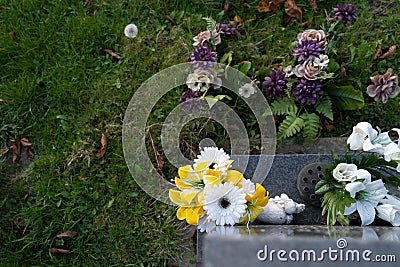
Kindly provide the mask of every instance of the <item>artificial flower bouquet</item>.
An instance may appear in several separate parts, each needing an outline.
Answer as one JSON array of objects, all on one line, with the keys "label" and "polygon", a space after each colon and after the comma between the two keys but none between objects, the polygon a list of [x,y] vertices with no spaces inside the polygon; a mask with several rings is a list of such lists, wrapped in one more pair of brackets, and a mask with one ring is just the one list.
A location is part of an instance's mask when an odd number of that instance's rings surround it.
[{"label": "artificial flower bouquet", "polygon": [[241,172],[234,170],[228,170],[233,161],[223,150],[215,147],[205,147],[194,161],[194,164],[181,167],[178,170],[178,177],[175,178],[175,184],[179,190],[170,189],[169,194],[171,201],[179,206],[177,213],[177,217],[180,221],[185,219],[188,224],[197,225],[200,231],[210,232],[218,225],[224,225],[247,224],[254,221],[263,211],[268,202],[269,194],[261,184],[256,184],[245,178]]},{"label": "artificial flower bouquet", "polygon": [[[400,140],[392,141],[388,132],[380,132],[380,129],[376,130],[367,122],[360,122],[354,127],[352,132],[347,141],[348,149],[359,152],[350,156],[348,152],[342,159],[334,154],[334,165],[328,167],[325,179],[318,182],[315,188],[315,194],[323,194],[322,209],[322,213],[327,215],[327,225],[333,225],[337,221],[342,225],[349,225],[349,215],[354,215],[358,214],[361,220],[361,225],[365,226],[370,224],[375,220],[375,216],[389,222],[394,226],[400,226],[400,199],[389,193],[388,186],[392,186],[396,187],[400,185]],[[400,129],[394,127],[393,131],[400,135]],[[394,191],[398,191],[397,187]]]}]

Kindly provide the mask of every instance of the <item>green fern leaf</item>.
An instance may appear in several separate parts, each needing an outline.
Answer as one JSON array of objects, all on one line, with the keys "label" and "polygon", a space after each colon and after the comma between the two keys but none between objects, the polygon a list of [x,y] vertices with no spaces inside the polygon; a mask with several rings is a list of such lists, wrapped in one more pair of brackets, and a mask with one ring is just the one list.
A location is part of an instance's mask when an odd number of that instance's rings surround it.
[{"label": "green fern leaf", "polygon": [[277,138],[279,139],[286,138],[290,137],[299,132],[303,127],[304,126],[304,122],[302,118],[298,117],[293,114],[289,114],[285,119],[280,125],[279,128],[279,132]]},{"label": "green fern leaf", "polygon": [[[324,194],[322,205],[323,210],[322,211],[322,215],[328,214],[327,215],[327,225],[333,225],[336,223],[338,214],[339,213],[343,214],[346,207],[348,207],[357,200],[351,197],[349,192],[343,189],[337,189],[339,190],[330,191]],[[344,220],[340,220],[341,223],[345,222]]]},{"label": "green fern leaf", "polygon": [[294,100],[286,98],[282,98],[284,99],[279,99],[274,101],[271,105],[271,109],[274,114],[279,115],[287,115],[291,114],[295,115],[298,110],[298,108],[294,102]]},{"label": "green fern leaf", "polygon": [[322,97],[316,104],[315,107],[317,112],[323,115],[328,118],[328,119],[333,120],[332,102],[331,101],[330,97],[326,95],[327,96]]},{"label": "green fern leaf", "polygon": [[299,117],[303,119],[304,123],[303,136],[308,144],[312,142],[316,137],[318,133],[320,126],[320,120],[319,116],[314,113],[309,114],[305,113]]},{"label": "green fern leaf", "polygon": [[331,96],[332,101],[336,107],[342,110],[355,110],[360,109],[364,107],[364,100],[362,92],[358,90],[354,89],[352,85],[347,85],[345,86],[334,86],[330,88],[327,88],[326,93]]}]

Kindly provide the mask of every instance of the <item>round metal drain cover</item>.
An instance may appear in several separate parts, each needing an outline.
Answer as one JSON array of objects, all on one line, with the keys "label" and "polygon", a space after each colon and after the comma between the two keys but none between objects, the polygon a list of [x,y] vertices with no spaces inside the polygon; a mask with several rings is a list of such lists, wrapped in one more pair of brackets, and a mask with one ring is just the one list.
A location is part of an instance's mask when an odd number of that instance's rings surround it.
[{"label": "round metal drain cover", "polygon": [[323,195],[317,195],[314,193],[315,185],[321,180],[325,178],[326,169],[328,165],[324,163],[319,162],[311,164],[304,167],[299,173],[297,181],[297,188],[299,193],[303,200],[312,205],[320,207],[322,202]]}]

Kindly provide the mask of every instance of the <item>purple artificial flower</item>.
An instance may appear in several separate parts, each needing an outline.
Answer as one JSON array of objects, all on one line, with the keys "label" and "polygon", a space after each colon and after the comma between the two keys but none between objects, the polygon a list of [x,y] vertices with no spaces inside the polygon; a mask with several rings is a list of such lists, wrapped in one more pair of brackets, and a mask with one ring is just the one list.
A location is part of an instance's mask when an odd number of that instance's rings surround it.
[{"label": "purple artificial flower", "polygon": [[297,101],[301,102],[302,104],[311,105],[315,105],[317,101],[321,96],[323,93],[322,88],[321,90],[322,85],[321,84],[318,80],[314,80],[300,79],[293,91],[293,95],[295,96]]},{"label": "purple artificial flower", "polygon": [[288,80],[286,77],[285,73],[279,70],[277,71],[272,71],[270,72],[270,76],[265,77],[265,80],[262,85],[263,87],[266,91],[266,95],[274,98],[283,94],[287,88],[287,84]]},{"label": "purple artificial flower", "polygon": [[235,28],[231,28],[226,24],[218,24],[217,28],[217,32],[218,30],[220,34],[229,36],[231,37],[235,35]]},{"label": "purple artificial flower", "polygon": [[182,102],[181,107],[186,113],[191,114],[197,113],[201,110],[202,106],[202,101],[200,98],[202,94],[202,92],[198,91],[188,90],[186,91],[185,91],[180,100],[181,104]]},{"label": "purple artificial flower", "polygon": [[201,46],[201,47],[195,49],[193,53],[190,56],[190,61],[194,63],[195,67],[206,67],[210,65],[212,66],[213,65],[209,63],[212,62],[216,62],[217,60],[217,53],[212,51],[211,49],[205,46]]},{"label": "purple artificial flower", "polygon": [[358,17],[355,13],[356,12],[356,8],[351,4],[347,4],[341,5],[339,4],[337,7],[332,9],[332,11],[334,14],[334,18],[338,20],[341,20],[344,25],[351,21],[356,21]]},{"label": "purple artificial flower", "polygon": [[299,41],[295,46],[293,55],[298,59],[298,63],[301,64],[307,60],[313,61],[315,57],[319,57],[320,54],[322,54],[324,49],[321,46],[321,44],[311,40],[302,40],[304,41]]}]

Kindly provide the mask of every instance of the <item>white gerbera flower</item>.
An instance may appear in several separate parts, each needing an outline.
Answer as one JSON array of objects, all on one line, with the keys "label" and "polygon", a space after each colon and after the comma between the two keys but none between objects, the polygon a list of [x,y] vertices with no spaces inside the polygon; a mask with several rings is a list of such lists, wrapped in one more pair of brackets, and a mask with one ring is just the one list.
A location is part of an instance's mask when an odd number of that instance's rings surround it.
[{"label": "white gerbera flower", "polygon": [[125,27],[124,32],[125,36],[132,39],[136,37],[138,33],[138,29],[136,25],[134,24],[129,24]]},{"label": "white gerbera flower", "polygon": [[239,222],[240,218],[242,217],[246,210],[246,203],[245,194],[242,189],[240,189],[232,183],[225,183],[218,186],[214,185],[206,186],[204,190],[205,194],[204,201],[204,209],[207,213],[207,218],[215,221],[216,225],[224,225],[226,224],[233,225]]},{"label": "white gerbera flower", "polygon": [[208,219],[206,215],[203,215],[199,220],[197,230],[198,228],[200,232],[203,232],[210,233],[215,230],[216,226],[215,220],[209,219]]},{"label": "white gerbera flower", "polygon": [[195,166],[201,162],[208,162],[207,167],[221,172],[221,173],[225,175],[227,171],[227,169],[229,165],[230,156],[224,152],[223,148],[217,149],[219,148],[213,147],[204,147],[201,152],[194,161],[195,162]]}]

